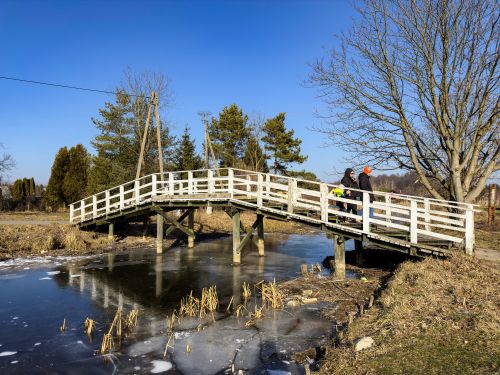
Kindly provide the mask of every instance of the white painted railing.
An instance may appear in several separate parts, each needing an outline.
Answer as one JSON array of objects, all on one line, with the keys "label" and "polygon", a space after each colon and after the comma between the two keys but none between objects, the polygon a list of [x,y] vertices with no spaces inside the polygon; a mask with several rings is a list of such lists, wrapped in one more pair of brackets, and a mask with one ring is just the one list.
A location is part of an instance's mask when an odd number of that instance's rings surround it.
[{"label": "white painted railing", "polygon": [[[254,207],[286,206],[287,214],[316,213],[322,222],[328,223],[330,219],[339,221],[361,221],[363,234],[373,233],[374,227],[401,232],[407,232],[411,243],[416,244],[426,240],[445,240],[465,247],[467,253],[472,253],[474,245],[474,206],[470,204],[381,192],[372,192],[377,199],[371,203],[369,193],[357,189],[362,200],[338,197],[330,192],[336,185],[287,177],[268,173],[261,173],[229,168],[222,169],[185,171],[152,174],[93,195],[70,205],[70,223],[74,224],[97,219],[158,200],[178,200],[201,199],[205,200],[228,199],[247,202],[250,198]],[[345,212],[349,204],[356,212]]]}]

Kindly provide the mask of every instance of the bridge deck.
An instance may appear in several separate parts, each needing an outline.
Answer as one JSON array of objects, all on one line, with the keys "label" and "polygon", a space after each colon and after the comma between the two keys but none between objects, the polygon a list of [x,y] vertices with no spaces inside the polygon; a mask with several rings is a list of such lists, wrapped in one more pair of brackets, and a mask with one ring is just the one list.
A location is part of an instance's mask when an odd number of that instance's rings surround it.
[{"label": "bridge deck", "polygon": [[[362,191],[362,201],[338,197],[330,191],[336,185],[296,179],[281,176],[234,169],[226,169],[174,172],[149,175],[86,198],[70,205],[70,223],[85,227],[138,219],[156,214],[158,209],[168,210],[209,206],[216,207],[230,207],[237,210],[244,210],[281,220],[294,221],[349,238],[366,241],[381,247],[422,255],[428,254],[445,255],[458,248],[465,248],[466,252],[472,253],[474,242],[474,209],[472,205],[404,195],[374,192],[377,200],[371,203],[369,194]],[[355,205],[359,210],[360,216],[346,212],[339,207],[347,204]],[[370,216],[370,209],[375,211],[375,216]]]}]

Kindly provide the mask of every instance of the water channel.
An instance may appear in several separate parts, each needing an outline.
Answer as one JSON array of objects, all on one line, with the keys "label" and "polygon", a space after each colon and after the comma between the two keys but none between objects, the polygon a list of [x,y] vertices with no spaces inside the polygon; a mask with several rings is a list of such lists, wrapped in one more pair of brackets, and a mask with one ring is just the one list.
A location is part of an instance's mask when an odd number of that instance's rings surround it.
[{"label": "water channel", "polygon": [[[0,374],[114,374],[153,373],[180,374],[222,374],[241,369],[247,374],[268,374],[272,375],[303,374],[303,367],[289,360],[293,352],[316,346],[329,339],[332,334],[332,325],[320,317],[320,306],[306,306],[270,312],[253,327],[245,328],[245,319],[224,312],[232,296],[235,304],[241,299],[242,283],[247,282],[252,285],[262,280],[285,280],[299,275],[301,263],[320,263],[327,256],[333,254],[332,242],[323,235],[266,235],[266,257],[258,257],[256,248],[251,248],[243,254],[241,267],[231,267],[232,251],[232,239],[228,237],[196,244],[195,248],[180,247],[168,249],[163,255],[156,255],[153,250],[135,250],[125,253],[73,258],[31,259],[0,262]],[[179,306],[179,301],[191,291],[198,297],[202,289],[216,284],[221,309],[214,322],[207,322],[200,331],[200,320],[184,318],[175,328],[174,349],[164,358],[163,353],[166,342],[166,317]],[[139,309],[139,320],[133,334],[125,338],[119,347],[110,355],[99,355],[102,338],[119,306],[126,313],[133,309]],[[84,332],[84,321],[88,316],[98,323],[92,341]],[[62,333],[59,328],[65,318],[67,327]]]}]

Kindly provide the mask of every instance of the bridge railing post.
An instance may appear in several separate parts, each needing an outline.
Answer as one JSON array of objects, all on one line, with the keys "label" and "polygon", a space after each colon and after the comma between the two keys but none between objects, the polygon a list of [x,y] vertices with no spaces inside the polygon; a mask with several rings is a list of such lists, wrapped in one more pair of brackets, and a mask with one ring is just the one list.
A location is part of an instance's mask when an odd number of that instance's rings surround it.
[{"label": "bridge railing post", "polygon": [[271,186],[270,188],[271,182],[270,183],[271,176],[268,174],[266,174],[266,195],[267,199],[269,199],[271,190]]},{"label": "bridge railing post", "polygon": [[324,221],[328,222],[328,188],[327,184],[321,182],[320,187],[320,208],[321,220]]},{"label": "bridge railing post", "polygon": [[370,196],[368,192],[363,192],[363,197],[362,214],[363,232],[368,233],[370,233]]},{"label": "bridge railing post", "polygon": [[392,222],[392,218],[391,220],[392,214],[391,203],[392,203],[390,194],[386,194],[385,197],[386,209],[385,214],[386,212],[387,220],[388,222]]},{"label": "bridge railing post", "polygon": [[287,208],[288,213],[293,213],[293,206],[295,202],[295,198],[297,187],[297,180],[293,179],[289,179],[288,181],[288,185]]},{"label": "bridge railing post", "polygon": [[169,182],[168,188],[168,192],[170,195],[174,195],[174,174],[171,172],[169,172],[168,175],[168,184]]},{"label": "bridge railing post", "polygon": [[[120,185],[119,188],[119,204],[120,210],[123,210],[124,206],[124,195],[125,197],[124,189],[124,185]],[[107,191],[108,195],[108,198],[107,203],[109,203],[109,191]]]},{"label": "bridge railing post", "polygon": [[235,197],[234,196],[234,191],[233,193],[234,185],[234,170],[232,169],[228,169],[228,193],[229,193],[231,198]]},{"label": "bridge railing post", "polygon": [[465,228],[465,251],[467,255],[473,255],[474,251],[475,240],[474,227],[474,212],[473,205],[469,204],[466,209]]},{"label": "bridge railing post", "polygon": [[410,204],[410,242],[415,243],[419,242],[418,241],[418,220],[417,201],[411,199]]},{"label": "bridge railing post", "polygon": [[157,176],[158,175],[154,174],[152,176],[152,184],[151,191],[152,197],[153,197],[157,195]]},{"label": "bridge railing post", "polygon": [[431,207],[430,202],[428,198],[424,198],[424,206],[425,214],[424,212],[425,218],[425,230],[430,231],[431,229],[428,223],[432,222],[431,221],[431,216],[430,211]]},{"label": "bridge railing post", "polygon": [[257,176],[257,204],[259,207],[263,205],[263,178],[262,174],[259,173]]},{"label": "bridge railing post", "polygon": [[212,170],[208,170],[207,173],[207,186],[208,194],[210,194],[214,193],[214,187],[213,180],[214,174]]},{"label": "bridge railing post", "polygon": [[74,216],[74,204],[70,204],[70,224],[73,224]]},{"label": "bridge railing post", "polygon": [[81,212],[81,221],[84,221],[85,219],[85,199],[82,199],[81,202],[80,210]]},{"label": "bridge railing post", "polygon": [[109,189],[105,191],[105,209],[106,215],[109,214],[110,210],[110,193]]},{"label": "bridge railing post", "polygon": [[97,196],[95,195],[93,195],[92,198],[93,215],[93,218],[96,218],[97,216]]},{"label": "bridge railing post", "polygon": [[139,182],[138,180],[135,180],[134,185],[134,191],[136,204],[138,205],[140,200],[139,195],[140,192],[139,185],[140,187]]},{"label": "bridge railing post", "polygon": [[193,172],[189,171],[188,174],[188,194],[193,194]]}]

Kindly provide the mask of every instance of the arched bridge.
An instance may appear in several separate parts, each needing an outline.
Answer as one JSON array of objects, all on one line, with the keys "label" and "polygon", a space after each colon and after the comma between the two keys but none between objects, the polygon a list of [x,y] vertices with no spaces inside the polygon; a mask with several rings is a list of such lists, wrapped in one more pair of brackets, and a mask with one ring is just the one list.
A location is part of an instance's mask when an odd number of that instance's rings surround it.
[{"label": "arched bridge", "polygon": [[[337,262],[343,262],[343,243],[345,239],[355,239],[358,247],[363,243],[405,252],[415,255],[447,255],[459,248],[472,255],[474,246],[474,205],[421,197],[374,191],[375,201],[371,203],[368,192],[361,191],[363,200],[341,198],[329,192],[337,185],[288,177],[267,173],[262,173],[231,168],[171,172],[151,174],[90,196],[70,205],[70,222],[83,228],[99,225],[109,225],[112,232],[115,222],[131,221],[157,214],[164,219],[157,221],[157,251],[162,252],[162,238],[177,227],[188,235],[190,247],[194,242],[194,209],[200,207],[223,207],[233,218],[233,263],[240,263],[241,251],[257,229],[259,253],[264,254],[263,217],[299,222],[328,232],[334,236]],[[251,211],[256,213],[256,220],[251,228],[243,228],[240,222],[240,211]],[[355,205],[360,215],[344,212],[339,207],[338,202]],[[186,210],[179,218],[174,220],[166,212],[176,210]],[[164,233],[163,226],[165,219],[170,225]],[[181,223],[188,217],[187,227]],[[370,216],[370,208],[374,209],[374,214]],[[241,229],[246,235],[241,238]]]}]

